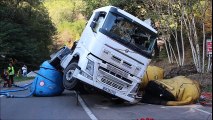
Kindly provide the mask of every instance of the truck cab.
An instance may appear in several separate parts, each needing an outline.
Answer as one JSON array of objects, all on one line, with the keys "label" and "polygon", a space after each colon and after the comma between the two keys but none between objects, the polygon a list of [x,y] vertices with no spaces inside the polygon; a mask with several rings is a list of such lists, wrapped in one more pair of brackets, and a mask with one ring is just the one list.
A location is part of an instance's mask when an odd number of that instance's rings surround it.
[{"label": "truck cab", "polygon": [[150,62],[155,42],[156,44],[157,31],[145,22],[126,12],[116,7],[112,6],[107,6],[94,10],[94,11],[85,28],[77,44],[73,47],[71,52],[66,52],[67,54],[60,57],[59,65],[63,71],[63,81],[65,89],[71,90],[75,88],[79,81],[100,89],[110,94],[132,103],[138,102],[141,98],[138,92],[141,82],[142,77],[143,77]]}]

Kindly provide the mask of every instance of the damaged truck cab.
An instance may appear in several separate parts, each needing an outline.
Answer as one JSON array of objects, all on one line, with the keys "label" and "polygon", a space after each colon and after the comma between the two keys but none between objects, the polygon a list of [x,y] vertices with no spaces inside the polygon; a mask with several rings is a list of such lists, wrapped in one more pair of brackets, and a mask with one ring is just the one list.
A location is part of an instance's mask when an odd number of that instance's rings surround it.
[{"label": "damaged truck cab", "polygon": [[[79,81],[100,89],[129,102],[132,103],[138,102],[141,98],[138,92],[141,83],[141,79],[144,75],[149,64],[151,60],[152,53],[154,46],[156,43],[157,31],[148,24],[132,15],[116,7],[111,6],[107,6],[95,10],[92,15],[85,28],[82,34],[80,39],[70,52],[63,52],[63,50],[69,48],[64,48],[53,57],[52,58],[52,62],[56,58],[60,60],[59,63],[64,75],[63,78],[64,88],[71,90],[75,88]],[[66,53],[62,56],[61,53]]]}]

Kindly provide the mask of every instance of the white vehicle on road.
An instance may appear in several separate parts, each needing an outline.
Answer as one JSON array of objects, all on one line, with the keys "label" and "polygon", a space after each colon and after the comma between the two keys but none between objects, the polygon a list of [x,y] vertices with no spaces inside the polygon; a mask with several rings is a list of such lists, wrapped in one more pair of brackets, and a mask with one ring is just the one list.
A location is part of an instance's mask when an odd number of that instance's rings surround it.
[{"label": "white vehicle on road", "polygon": [[116,7],[111,6],[107,6],[95,10],[92,15],[85,28],[78,43],[70,50],[65,47],[53,56],[50,63],[58,60],[57,66],[63,70],[64,75],[63,79],[64,87],[69,90],[74,89],[80,81],[107,92],[115,96],[132,103],[138,102],[142,98],[138,91],[141,83],[141,79],[144,75],[147,68],[151,60],[152,53],[154,46],[156,43],[157,31],[145,22],[126,12]]}]

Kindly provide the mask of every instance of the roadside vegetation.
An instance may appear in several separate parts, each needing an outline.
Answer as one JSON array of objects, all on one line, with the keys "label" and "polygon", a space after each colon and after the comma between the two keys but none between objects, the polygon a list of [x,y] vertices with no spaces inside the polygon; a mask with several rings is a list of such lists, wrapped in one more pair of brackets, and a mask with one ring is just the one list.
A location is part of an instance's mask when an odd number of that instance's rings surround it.
[{"label": "roadside vegetation", "polygon": [[[0,3],[0,59],[0,65],[1,69],[7,67],[10,58],[12,58],[21,64],[16,64],[16,72],[18,67],[19,67],[23,64],[27,63],[36,65],[40,64],[43,60],[48,58],[50,53],[50,49],[49,49],[52,45],[53,41],[53,37],[56,33],[56,29],[52,22],[46,9],[41,1],[37,0],[1,0]],[[28,67],[33,67],[32,65]]]},{"label": "roadside vegetation", "polygon": [[24,81],[33,80],[35,78],[33,77],[27,77],[19,76],[17,77],[18,76],[14,77],[14,81],[16,82],[20,82]]}]

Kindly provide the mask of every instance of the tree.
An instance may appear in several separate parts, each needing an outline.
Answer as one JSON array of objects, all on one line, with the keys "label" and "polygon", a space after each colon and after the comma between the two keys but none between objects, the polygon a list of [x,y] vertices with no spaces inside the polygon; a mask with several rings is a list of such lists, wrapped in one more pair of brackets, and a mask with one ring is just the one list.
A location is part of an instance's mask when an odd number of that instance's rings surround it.
[{"label": "tree", "polygon": [[141,19],[143,19],[145,14],[145,10],[142,5],[143,1],[139,0],[118,0],[120,1],[116,0],[82,0],[86,3],[86,7],[83,13],[84,13],[84,17],[85,15],[88,20],[92,14],[93,10],[97,9],[98,8],[110,5],[121,8],[121,9],[125,10]]},{"label": "tree", "polygon": [[1,62],[0,61],[1,67],[3,62],[7,62],[8,59],[11,58],[17,59],[19,63],[27,63],[32,66],[31,67],[34,65],[38,65],[44,60],[49,58],[49,52],[50,52],[49,48],[52,44],[52,38],[55,33],[55,28],[52,23],[49,16],[47,11],[41,2],[37,0],[1,0],[0,3],[0,44],[0,55],[5,56],[4,61],[0,58]]},{"label": "tree", "polygon": [[[188,5],[187,8],[184,8],[188,11],[184,13],[184,20],[185,26],[187,30],[188,39],[189,39],[192,51],[193,57],[194,62],[197,70],[199,73],[203,73],[206,72],[205,67],[205,58],[206,40],[206,33],[208,30],[207,28],[206,30],[205,22],[207,18],[208,18],[206,14],[209,7],[210,9],[211,5],[211,1],[207,0],[200,0],[202,1],[197,1],[192,7],[192,2],[190,1],[185,2],[186,5]],[[202,47],[204,49],[200,49],[200,43],[203,44]],[[197,32],[200,31],[202,32]]]},{"label": "tree", "polygon": [[85,10],[84,8],[83,14],[86,18],[88,20],[91,16],[93,12],[93,10],[98,9],[96,8],[102,7],[108,5],[109,5],[109,0],[82,0],[84,1],[86,5],[85,6]]},{"label": "tree", "polygon": [[51,18],[57,29],[58,35],[57,33],[57,38],[54,42],[60,47],[66,45],[71,47],[73,42],[79,39],[84,28],[86,23],[85,17],[82,15],[82,11],[83,13],[85,7],[85,3],[81,0],[75,1],[77,0],[45,0],[44,3],[44,4],[48,10],[49,14],[50,14]]},{"label": "tree", "polygon": [[[163,33],[164,38],[167,42],[166,46],[168,57],[170,62],[173,63],[173,57],[178,65],[179,66],[183,66],[184,64],[185,54],[185,43],[188,43],[187,40],[189,41],[189,44],[192,51],[192,55],[195,66],[198,72],[205,72],[205,49],[206,33],[207,31],[211,31],[211,27],[209,27],[213,24],[211,22],[207,22],[210,18],[212,13],[211,8],[211,1],[209,0],[176,0],[178,1],[170,0],[162,0],[158,1],[154,0],[148,0],[143,2],[146,9],[147,13],[145,17],[148,17],[155,18],[156,21],[160,22],[160,27],[158,31],[162,33]],[[173,36],[175,43],[174,45],[170,43],[172,42],[171,36]],[[176,49],[172,46],[176,45]],[[178,35],[178,30],[180,33],[180,35]],[[199,48],[202,46],[202,50]]]}]

